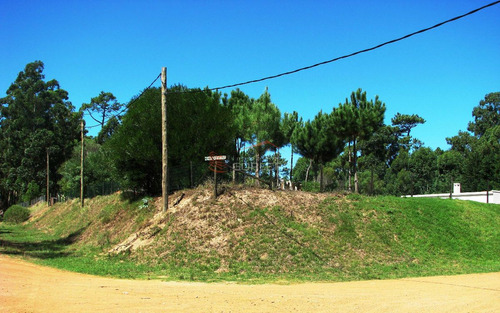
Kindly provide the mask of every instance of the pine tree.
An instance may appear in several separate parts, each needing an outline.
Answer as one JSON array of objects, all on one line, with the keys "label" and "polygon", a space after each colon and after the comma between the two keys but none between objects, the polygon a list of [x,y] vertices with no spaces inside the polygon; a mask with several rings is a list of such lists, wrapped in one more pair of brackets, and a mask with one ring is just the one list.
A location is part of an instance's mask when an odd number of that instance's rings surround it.
[{"label": "pine tree", "polygon": [[325,164],[326,163],[332,160],[340,154],[345,146],[345,142],[341,138],[336,135],[336,126],[331,116],[320,111],[312,121],[308,120],[302,125],[298,126],[293,134],[292,141],[301,155],[320,165],[320,192],[324,191],[323,169]]},{"label": "pine tree", "polygon": [[359,192],[359,187],[357,173],[357,161],[358,153],[357,144],[359,140],[369,139],[376,130],[383,126],[384,115],[385,111],[385,104],[380,101],[377,95],[374,100],[367,101],[366,92],[363,92],[361,88],[356,91],[351,93],[350,102],[347,98],[344,104],[339,104],[338,108],[333,108],[332,116],[337,127],[336,131],[353,146],[352,168],[354,173],[354,177],[355,193]]},{"label": "pine tree", "polygon": [[262,161],[262,157],[269,148],[273,146],[268,143],[273,143],[274,139],[279,139],[281,135],[280,130],[281,113],[277,106],[271,101],[271,96],[268,91],[267,86],[266,89],[262,95],[254,102],[250,115],[250,127],[251,137],[255,154],[256,163],[255,176],[260,179],[260,173]]}]

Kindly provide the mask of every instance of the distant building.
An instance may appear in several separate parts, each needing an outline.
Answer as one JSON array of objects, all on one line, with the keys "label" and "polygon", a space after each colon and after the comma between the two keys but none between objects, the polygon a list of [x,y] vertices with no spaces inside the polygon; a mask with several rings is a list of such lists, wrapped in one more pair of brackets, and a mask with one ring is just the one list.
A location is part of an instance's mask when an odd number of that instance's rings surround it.
[{"label": "distant building", "polygon": [[[496,190],[476,192],[461,192],[461,183],[454,183],[453,193],[451,195],[451,199],[467,200],[479,202],[483,203],[487,203],[500,204],[500,191]],[[408,195],[402,197],[423,197],[440,198],[444,199],[446,198],[450,198],[450,193],[442,193],[438,194],[412,195],[414,196]]]}]

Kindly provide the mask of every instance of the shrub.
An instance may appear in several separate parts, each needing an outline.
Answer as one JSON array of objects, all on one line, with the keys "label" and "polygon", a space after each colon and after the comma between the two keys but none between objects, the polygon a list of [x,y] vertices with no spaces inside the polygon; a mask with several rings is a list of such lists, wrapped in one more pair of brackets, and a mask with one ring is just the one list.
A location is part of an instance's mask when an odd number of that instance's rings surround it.
[{"label": "shrub", "polygon": [[312,192],[319,192],[320,190],[320,183],[318,182],[313,181],[311,182],[304,182],[302,185],[302,189],[303,191]]},{"label": "shrub", "polygon": [[9,207],[4,214],[4,221],[8,223],[21,223],[25,221],[29,218],[30,214],[30,213],[29,209],[19,205],[14,205],[10,207]]}]

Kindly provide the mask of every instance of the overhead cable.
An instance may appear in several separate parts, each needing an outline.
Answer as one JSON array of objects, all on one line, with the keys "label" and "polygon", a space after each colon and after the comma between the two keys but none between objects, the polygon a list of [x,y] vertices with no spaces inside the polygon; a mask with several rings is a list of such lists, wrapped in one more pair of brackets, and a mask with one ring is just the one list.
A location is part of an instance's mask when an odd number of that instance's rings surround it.
[{"label": "overhead cable", "polygon": [[[111,119],[119,116],[126,110],[138,99],[150,88],[151,88],[154,83],[161,77],[161,72],[153,81],[150,85],[143,90],[140,94],[129,102],[121,111],[117,113],[112,115],[111,117],[106,120],[104,124],[105,124]],[[97,124],[95,125],[94,125],[86,127],[88,129],[100,126],[105,126],[103,125]]]},{"label": "overhead cable", "polygon": [[500,3],[500,0],[488,4],[464,14],[455,17],[439,23],[433,26],[425,28],[409,34],[377,45],[366,49],[361,50],[345,55],[321,62],[311,65],[278,74],[265,77],[244,82],[227,85],[208,89],[213,91],[216,90],[230,88],[253,83],[259,82],[276,78],[292,74],[302,71],[310,69],[323,65],[354,56],[363,53],[368,52],[399,41],[406,39],[415,35],[420,34],[439,27],[451,22],[458,20],[472,14],[489,7]]}]

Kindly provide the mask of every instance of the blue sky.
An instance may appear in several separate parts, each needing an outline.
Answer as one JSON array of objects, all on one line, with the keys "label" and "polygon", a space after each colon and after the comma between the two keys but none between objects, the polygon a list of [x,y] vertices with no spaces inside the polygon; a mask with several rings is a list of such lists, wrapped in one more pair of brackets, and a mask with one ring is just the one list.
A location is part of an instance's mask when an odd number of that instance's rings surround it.
[{"label": "blue sky", "polygon": [[[35,60],[44,61],[46,79],[57,79],[63,89],[68,90],[70,100],[77,109],[101,91],[112,92],[120,102],[127,102],[152,82],[165,65],[168,69],[168,85],[181,83],[190,87],[215,87],[268,76],[334,58],[396,38],[464,13],[493,1],[432,0],[410,1],[201,1],[50,1],[0,0],[0,96],[2,96],[26,64]],[[241,87],[244,92],[257,99],[267,86],[274,102],[283,112],[297,111],[305,119],[310,119],[321,110],[329,112],[359,87],[366,91],[370,99],[377,95],[386,105],[386,124],[397,113],[418,114],[428,121],[411,132],[428,147],[448,149],[445,139],[467,129],[472,110],[487,93],[500,91],[500,4],[444,26],[374,51],[288,76]],[[96,124],[88,119],[88,125]]]}]

